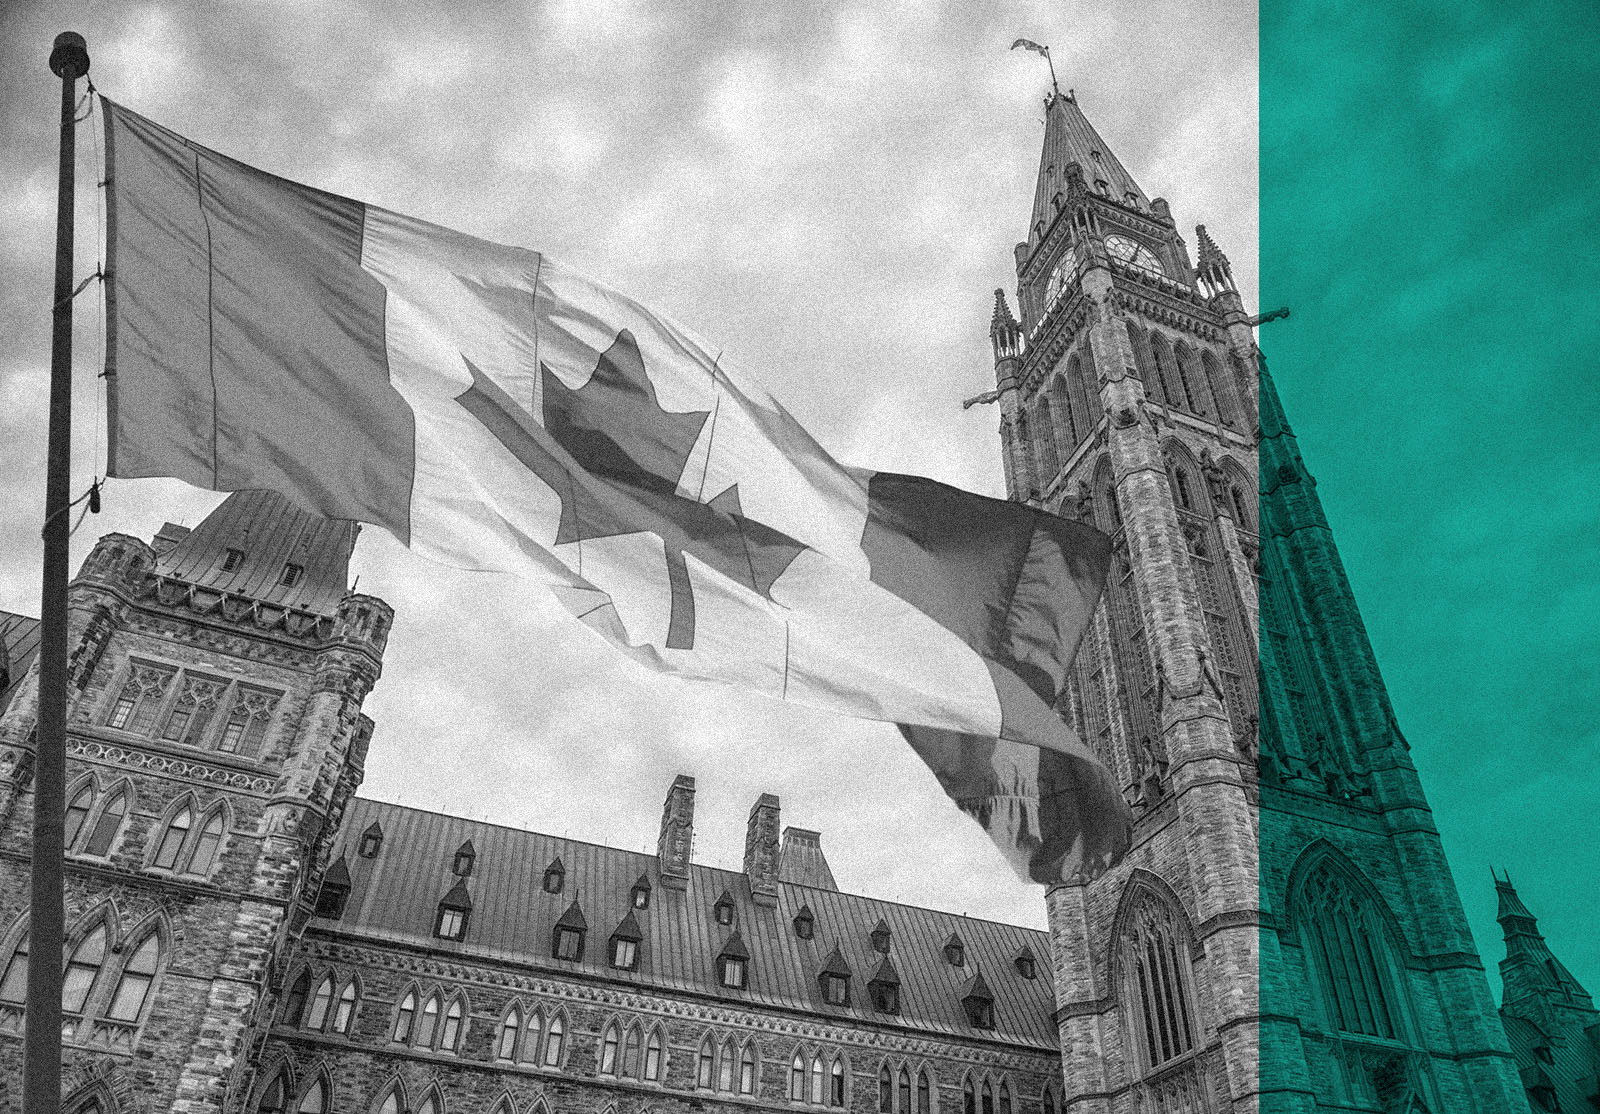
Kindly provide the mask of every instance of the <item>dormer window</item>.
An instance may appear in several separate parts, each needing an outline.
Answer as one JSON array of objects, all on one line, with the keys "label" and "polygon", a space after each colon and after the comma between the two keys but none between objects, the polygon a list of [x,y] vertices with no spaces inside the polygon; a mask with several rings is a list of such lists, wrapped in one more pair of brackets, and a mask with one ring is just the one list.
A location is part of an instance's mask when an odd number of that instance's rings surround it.
[{"label": "dormer window", "polygon": [[730,892],[725,890],[714,905],[714,914],[716,923],[720,925],[732,925],[734,921],[734,904]]},{"label": "dormer window", "polygon": [[[980,971],[968,983],[962,995],[961,1002],[969,1024],[976,1029],[992,1030],[994,1026],[993,997]],[[988,1109],[984,1114],[991,1114]]]},{"label": "dormer window", "polygon": [[318,892],[314,915],[330,919],[338,919],[342,916],[351,888],[351,879],[345,858],[342,854],[329,868],[325,874]]},{"label": "dormer window", "polygon": [[578,904],[575,900],[553,927],[551,950],[553,958],[570,961],[581,961],[583,953],[587,924]]},{"label": "dormer window", "polygon": [[459,877],[468,877],[472,875],[475,859],[475,848],[469,839],[457,849],[454,856],[452,867],[452,873]]},{"label": "dormer window", "polygon": [[793,920],[794,931],[798,939],[811,940],[814,936],[814,916],[807,905],[803,905],[797,913]]},{"label": "dormer window", "polygon": [[358,848],[358,856],[369,859],[376,857],[383,843],[384,835],[380,825],[375,822],[362,832]]},{"label": "dormer window", "polygon": [[464,940],[472,907],[472,902],[464,880],[458,880],[455,885],[445,896],[439,904],[434,934],[437,938],[455,941]]},{"label": "dormer window", "polygon": [[284,566],[280,579],[280,585],[284,587],[293,587],[298,584],[303,577],[305,569],[303,565],[287,561]]},{"label": "dormer window", "polygon": [[821,976],[821,981],[824,999],[828,1004],[842,1006],[848,1005],[850,1001],[850,981],[848,977],[834,974],[825,974]]},{"label": "dormer window", "polygon": [[1036,959],[1030,948],[1025,946],[1014,960],[1015,966],[1020,976],[1030,980],[1037,979],[1037,968]]},{"label": "dormer window", "polygon": [[645,875],[641,875],[634,885],[631,891],[631,906],[638,911],[649,908],[652,888],[648,879]]},{"label": "dormer window", "polygon": [[724,945],[716,960],[718,979],[722,986],[735,989],[745,989],[748,985],[748,969],[749,953],[736,931]]},{"label": "dormer window", "polygon": [[895,1014],[899,1013],[899,997],[900,981],[896,970],[891,960],[886,955],[868,982],[869,998],[873,1009],[879,1012]]},{"label": "dormer window", "polygon": [[243,550],[236,548],[226,548],[221,568],[221,572],[233,572],[241,565],[245,555]]},{"label": "dormer window", "polygon": [[642,933],[634,914],[630,911],[610,937],[608,959],[612,967],[624,970],[636,970],[638,965],[639,944],[642,939]]},{"label": "dormer window", "polygon": [[881,954],[886,954],[890,951],[891,932],[885,921],[880,919],[877,925],[870,934],[870,942],[873,950]]},{"label": "dormer window", "polygon": [[849,1006],[851,998],[850,992],[851,970],[837,943],[824,963],[818,974],[818,981],[824,1002],[837,1006]]},{"label": "dormer window", "polygon": [[946,962],[952,966],[961,967],[965,965],[965,951],[963,943],[957,934],[953,933],[944,945],[944,955]]},{"label": "dormer window", "polygon": [[550,894],[558,894],[562,892],[564,885],[565,868],[558,856],[547,867],[543,875],[542,886],[543,892]]},{"label": "dormer window", "polygon": [[1109,184],[1107,180],[1103,179],[1096,179],[1094,185],[1095,190],[1102,195],[1108,197],[1110,196]]}]

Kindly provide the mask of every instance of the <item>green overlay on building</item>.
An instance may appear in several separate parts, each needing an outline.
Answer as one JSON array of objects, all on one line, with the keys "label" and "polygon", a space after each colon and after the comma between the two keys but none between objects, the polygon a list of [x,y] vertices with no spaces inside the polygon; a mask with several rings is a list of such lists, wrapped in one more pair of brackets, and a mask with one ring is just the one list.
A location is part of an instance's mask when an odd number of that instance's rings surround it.
[{"label": "green overlay on building", "polygon": [[[1495,4],[1264,4],[1260,10],[1261,282],[1263,309],[1289,304],[1293,317],[1261,327],[1259,341],[1272,370],[1261,382],[1261,1109],[1573,1110],[1596,1094],[1600,1021],[1582,987],[1600,964],[1600,946],[1587,922],[1600,850],[1590,814],[1597,786],[1593,617],[1600,613],[1600,497],[1596,218],[1600,218],[1600,15],[1592,4],[1565,2],[1524,9]],[[1544,922],[1539,931],[1507,883],[1497,892],[1488,864],[1507,865]],[[1506,953],[1506,1018],[1497,1013],[1491,972]],[[1354,602],[1358,597],[1373,625],[1371,642]]]}]

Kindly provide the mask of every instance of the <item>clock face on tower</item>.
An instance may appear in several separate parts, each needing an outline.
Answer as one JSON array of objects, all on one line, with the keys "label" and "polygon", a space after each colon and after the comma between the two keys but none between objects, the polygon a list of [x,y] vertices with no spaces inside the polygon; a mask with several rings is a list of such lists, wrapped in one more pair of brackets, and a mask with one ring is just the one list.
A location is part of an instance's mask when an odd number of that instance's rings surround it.
[{"label": "clock face on tower", "polygon": [[1105,246],[1112,259],[1158,276],[1163,275],[1164,271],[1155,255],[1143,245],[1127,237],[1113,234],[1105,237]]},{"label": "clock face on tower", "polygon": [[1049,276],[1044,293],[1044,303],[1046,312],[1052,307],[1065,288],[1070,268],[1070,260],[1065,258],[1056,264]]}]

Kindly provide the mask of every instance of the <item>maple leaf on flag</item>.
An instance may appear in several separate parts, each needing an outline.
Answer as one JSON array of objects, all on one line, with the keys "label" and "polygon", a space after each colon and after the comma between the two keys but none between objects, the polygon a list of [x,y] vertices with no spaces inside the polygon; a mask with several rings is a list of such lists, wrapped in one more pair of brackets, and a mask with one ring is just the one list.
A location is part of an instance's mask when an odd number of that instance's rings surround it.
[{"label": "maple leaf on flag", "polygon": [[770,586],[806,546],[773,529],[743,516],[736,483],[705,504],[677,492],[689,457],[711,411],[667,412],[660,405],[633,335],[622,329],[584,386],[570,389],[543,364],[544,424],[540,425],[463,355],[474,385],[456,398],[509,452],[557,493],[562,505],[556,545],[648,531],[664,542],[670,609],[666,648],[693,649],[696,609],[684,554],[770,599]]}]

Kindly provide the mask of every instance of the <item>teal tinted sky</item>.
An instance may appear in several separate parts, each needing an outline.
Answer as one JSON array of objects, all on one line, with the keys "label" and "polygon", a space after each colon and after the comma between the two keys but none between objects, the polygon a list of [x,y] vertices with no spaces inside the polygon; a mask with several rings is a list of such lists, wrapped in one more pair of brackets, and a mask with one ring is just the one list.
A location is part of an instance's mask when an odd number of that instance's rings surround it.
[{"label": "teal tinted sky", "polygon": [[1261,341],[1332,525],[1450,858],[1480,950],[1491,972],[1504,953],[1488,866],[1507,867],[1556,952],[1591,991],[1600,991],[1600,934],[1593,929],[1600,855],[1594,816],[1600,793],[1600,667],[1595,626],[1600,616],[1600,282],[1600,9],[1585,1],[1534,5],[1345,2],[1309,5],[1274,2],[1261,6],[1261,287],[1264,306],[1291,305],[1293,318],[1263,328]]}]

